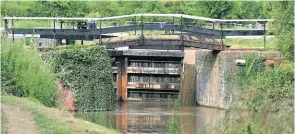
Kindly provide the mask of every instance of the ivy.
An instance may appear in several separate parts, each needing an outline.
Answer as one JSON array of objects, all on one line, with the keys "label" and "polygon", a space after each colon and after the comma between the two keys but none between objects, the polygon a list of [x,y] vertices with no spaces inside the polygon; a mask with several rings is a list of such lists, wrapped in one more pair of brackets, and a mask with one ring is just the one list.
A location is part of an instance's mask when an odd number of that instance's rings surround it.
[{"label": "ivy", "polygon": [[101,46],[97,46],[87,49],[75,48],[60,52],[54,54],[52,61],[53,72],[58,74],[58,78],[63,82],[65,87],[73,91],[75,95],[75,105],[79,111],[85,111],[110,110],[114,110],[115,98],[115,90],[113,84],[113,79],[111,69],[111,58],[110,58],[106,48]]}]

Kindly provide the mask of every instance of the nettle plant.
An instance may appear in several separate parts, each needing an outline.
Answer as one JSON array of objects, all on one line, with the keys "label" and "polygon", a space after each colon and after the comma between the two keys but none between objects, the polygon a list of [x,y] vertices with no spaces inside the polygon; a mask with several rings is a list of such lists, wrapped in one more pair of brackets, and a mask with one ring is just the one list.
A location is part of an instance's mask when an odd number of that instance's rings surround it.
[{"label": "nettle plant", "polygon": [[79,48],[75,48],[58,52],[53,54],[52,63],[53,72],[57,73],[58,77],[63,83],[65,87],[73,91],[75,95],[75,105],[79,111],[88,111],[109,110],[113,110],[115,105],[115,89],[113,85],[113,79],[111,69],[111,65],[112,59],[110,58],[106,48],[102,46],[95,46],[90,48],[85,49]]}]

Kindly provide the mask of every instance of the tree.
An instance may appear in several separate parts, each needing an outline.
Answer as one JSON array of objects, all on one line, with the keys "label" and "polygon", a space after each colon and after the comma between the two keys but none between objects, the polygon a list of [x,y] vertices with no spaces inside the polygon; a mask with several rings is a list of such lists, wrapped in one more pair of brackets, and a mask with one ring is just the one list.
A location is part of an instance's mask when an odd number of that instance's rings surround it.
[{"label": "tree", "polygon": [[15,17],[22,16],[29,16],[28,11],[33,9],[32,6],[33,6],[38,2],[33,1],[29,1],[25,2],[21,1],[4,1],[6,2],[1,2],[1,13],[2,15],[13,16],[17,16]]},{"label": "tree", "polygon": [[86,3],[82,1],[75,1],[71,2],[63,1],[40,1],[41,5],[45,10],[46,17],[47,16],[65,17],[83,17],[89,13],[90,12],[88,7]]},{"label": "tree", "polygon": [[233,7],[233,2],[227,1],[201,1],[197,2],[197,8],[201,16],[209,17],[214,18],[220,19],[222,18],[226,18],[228,14],[232,11]]},{"label": "tree", "polygon": [[271,4],[272,8],[272,12],[270,14],[271,17],[275,19],[275,20],[270,26],[270,32],[274,33],[277,39],[277,43],[276,48],[281,52],[285,59],[290,61],[294,61],[294,2],[290,1],[280,1],[278,2],[272,2]]},{"label": "tree", "polygon": [[234,18],[236,17],[240,19],[252,19],[263,18],[264,16],[263,12],[262,14],[263,6],[263,2],[259,1],[236,1],[233,3],[234,5],[233,9],[231,13],[232,14],[232,18]]}]

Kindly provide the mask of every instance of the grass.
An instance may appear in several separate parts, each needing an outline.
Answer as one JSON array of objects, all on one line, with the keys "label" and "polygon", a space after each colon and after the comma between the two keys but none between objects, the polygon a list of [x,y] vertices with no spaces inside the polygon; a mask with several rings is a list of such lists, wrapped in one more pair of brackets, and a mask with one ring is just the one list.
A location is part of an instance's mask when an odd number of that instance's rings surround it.
[{"label": "grass", "polygon": [[78,119],[75,118],[71,113],[66,110],[62,109],[52,108],[46,107],[36,100],[27,98],[22,98],[11,96],[10,96],[5,95],[1,97],[1,102],[5,104],[11,104],[16,105],[31,113],[33,115],[40,133],[45,134],[49,133],[50,134],[52,133],[57,134],[84,134],[91,133],[110,134],[114,134],[119,133],[118,131],[111,129],[106,128],[102,126],[86,121]]},{"label": "grass", "polygon": [[1,109],[1,134],[7,134],[7,130],[8,130],[7,126],[8,122],[6,118],[3,113],[3,109]]},{"label": "grass", "polygon": [[[227,44],[231,46],[231,48],[264,48],[264,40],[263,38],[257,39],[244,39],[238,38],[235,38],[231,39],[225,39],[225,44]],[[266,38],[266,49],[274,49],[275,47],[275,40],[277,39],[273,38]]]}]

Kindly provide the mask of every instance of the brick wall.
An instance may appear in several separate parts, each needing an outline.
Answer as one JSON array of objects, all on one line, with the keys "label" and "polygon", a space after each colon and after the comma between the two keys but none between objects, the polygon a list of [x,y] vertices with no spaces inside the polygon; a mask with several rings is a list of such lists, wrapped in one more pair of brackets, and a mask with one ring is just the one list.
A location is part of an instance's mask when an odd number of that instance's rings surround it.
[{"label": "brick wall", "polygon": [[62,101],[64,108],[68,109],[69,110],[76,110],[76,108],[74,106],[74,94],[71,90],[64,88],[62,82],[58,80],[56,80],[56,82],[58,86],[58,91],[61,93]]}]

